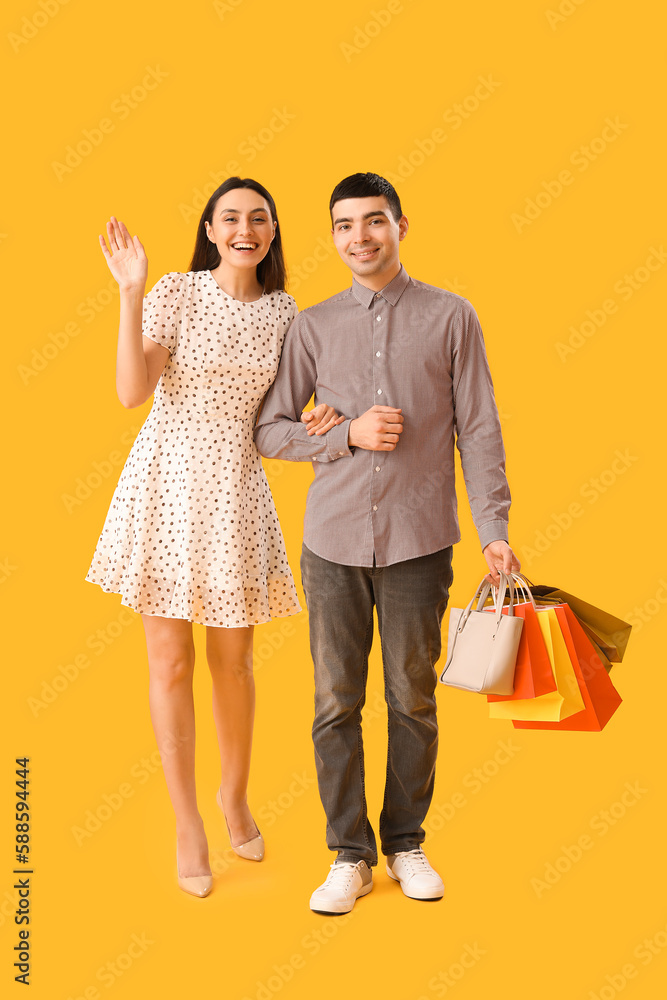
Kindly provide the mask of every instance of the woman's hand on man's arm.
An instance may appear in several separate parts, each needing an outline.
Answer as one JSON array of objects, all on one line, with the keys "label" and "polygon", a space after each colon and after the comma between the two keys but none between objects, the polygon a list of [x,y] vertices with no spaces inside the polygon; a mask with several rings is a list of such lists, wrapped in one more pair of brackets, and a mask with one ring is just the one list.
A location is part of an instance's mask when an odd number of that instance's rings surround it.
[{"label": "woman's hand on man's arm", "polygon": [[324,434],[333,427],[341,423],[346,419],[344,415],[338,415],[334,408],[322,402],[312,409],[303,411],[301,415],[301,421],[306,425],[308,437],[313,435],[320,436]]}]

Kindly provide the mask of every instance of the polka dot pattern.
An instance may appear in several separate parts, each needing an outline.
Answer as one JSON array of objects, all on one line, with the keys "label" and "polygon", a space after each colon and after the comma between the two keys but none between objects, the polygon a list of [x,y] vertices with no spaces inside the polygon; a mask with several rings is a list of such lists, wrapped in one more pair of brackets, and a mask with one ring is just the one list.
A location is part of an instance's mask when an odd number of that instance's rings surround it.
[{"label": "polka dot pattern", "polygon": [[223,627],[246,626],[293,614],[300,610],[271,493],[252,435],[259,404],[275,378],[286,329],[298,310],[292,297],[279,290],[247,304],[224,294],[209,271],[166,274],[144,299],[143,334],[168,348],[171,355],[155,390],[152,408],[133,445],[117,485],[86,579],[122,596],[122,603],[138,612]]}]

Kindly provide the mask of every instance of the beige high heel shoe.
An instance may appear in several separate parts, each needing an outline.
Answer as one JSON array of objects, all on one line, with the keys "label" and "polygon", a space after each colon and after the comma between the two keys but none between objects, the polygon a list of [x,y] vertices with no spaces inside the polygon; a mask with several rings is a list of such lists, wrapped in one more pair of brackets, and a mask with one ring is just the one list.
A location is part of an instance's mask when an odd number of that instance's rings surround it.
[{"label": "beige high heel shoe", "polygon": [[212,875],[206,875],[182,877],[180,874],[180,867],[178,861],[178,851],[177,853],[177,876],[178,886],[185,892],[201,898],[205,897],[211,892],[213,885],[213,880]]},{"label": "beige high heel shoe", "polygon": [[[236,846],[232,845],[232,850],[239,856],[247,860],[262,861],[264,856],[265,846],[263,839],[258,829],[258,835],[246,843]],[[224,811],[221,798],[221,792],[219,787],[216,796],[216,800],[217,804],[224,816]],[[229,836],[229,828],[225,816],[225,821]]]}]

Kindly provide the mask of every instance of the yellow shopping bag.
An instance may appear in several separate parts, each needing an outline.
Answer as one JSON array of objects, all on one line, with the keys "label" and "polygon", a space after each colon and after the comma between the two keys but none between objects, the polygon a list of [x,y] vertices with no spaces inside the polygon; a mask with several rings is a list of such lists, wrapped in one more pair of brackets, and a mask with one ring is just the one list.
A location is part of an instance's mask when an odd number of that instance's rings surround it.
[{"label": "yellow shopping bag", "polygon": [[489,717],[527,721],[549,721],[558,722],[584,709],[584,703],[566,644],[561,631],[560,624],[553,607],[537,607],[537,616],[547,652],[550,660],[557,689],[532,699],[523,699],[511,701],[489,702]]}]

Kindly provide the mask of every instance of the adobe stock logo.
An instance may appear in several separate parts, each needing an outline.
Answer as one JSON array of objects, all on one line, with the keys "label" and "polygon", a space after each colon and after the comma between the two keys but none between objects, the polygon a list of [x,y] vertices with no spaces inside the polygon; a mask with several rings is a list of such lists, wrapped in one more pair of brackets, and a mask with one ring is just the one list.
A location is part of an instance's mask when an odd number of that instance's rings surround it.
[{"label": "adobe stock logo", "polygon": [[566,361],[586,344],[607,322],[608,318],[619,311],[620,304],[628,301],[651,279],[653,274],[660,270],[667,261],[667,253],[662,245],[658,247],[651,246],[645,260],[631,272],[627,272],[613,284],[613,288],[620,301],[612,297],[608,297],[596,308],[586,310],[586,318],[578,326],[570,325],[568,329],[570,335],[567,342],[558,341],[555,345],[555,350],[562,362]]},{"label": "adobe stock logo", "polygon": [[381,31],[389,25],[397,14],[402,13],[404,8],[400,0],[389,0],[386,7],[379,10],[371,10],[369,20],[362,26],[357,26],[354,31],[352,42],[341,42],[340,47],[346,62],[350,63],[355,56],[360,54]]},{"label": "adobe stock logo", "polygon": [[457,961],[451,963],[446,970],[441,970],[434,976],[429,979],[428,984],[429,995],[420,995],[416,1000],[430,1000],[431,995],[439,998],[443,997],[464,978],[468,970],[472,969],[487,952],[476,941],[473,945],[466,943]]},{"label": "adobe stock logo", "polygon": [[21,25],[18,33],[9,31],[7,38],[14,52],[17,53],[46,26],[60,11],[61,7],[67,4],[70,0],[39,0],[38,7],[31,15],[22,17]]},{"label": "adobe stock logo", "polygon": [[244,2],[244,0],[228,0],[225,3],[224,0],[213,0],[213,7],[221,21],[225,19],[223,18],[228,14],[230,14]]},{"label": "adobe stock logo", "polygon": [[555,31],[559,25],[567,21],[586,0],[561,0],[561,2],[556,10],[550,8],[544,12],[552,31]]},{"label": "adobe stock logo", "polygon": [[210,196],[228,177],[236,175],[244,168],[244,163],[250,163],[282,133],[297,117],[284,106],[273,106],[270,118],[265,125],[252,134],[248,134],[236,147],[236,158],[229,159],[219,170],[209,172],[209,180],[199,187],[193,188],[191,203],[179,203],[178,208],[182,218],[186,223],[193,219],[198,219]]},{"label": "adobe stock logo", "polygon": [[[570,169],[562,169],[555,178],[541,181],[540,189],[533,197],[525,200],[523,213],[512,213],[511,220],[516,230],[520,234],[540,217],[544,211],[563,195],[567,187],[571,186],[576,181],[576,176]],[[589,141],[587,145],[582,145],[570,153],[569,162],[580,174],[586,171],[618,138],[629,126],[616,116],[612,119],[607,117],[600,134]]]},{"label": "adobe stock logo", "polygon": [[137,436],[141,425],[137,425],[124,431],[120,438],[122,449],[113,449],[104,456],[93,461],[92,466],[81,475],[76,478],[71,493],[64,492],[60,495],[65,508],[70,515],[81,506],[123,465],[126,459],[126,446],[132,444]]},{"label": "adobe stock logo", "polygon": [[[95,975],[96,981],[104,985],[106,989],[113,987],[117,980],[121,978],[148,949],[155,941],[147,937],[146,931],[140,934],[135,932],[131,934],[129,941],[124,950],[97,968]],[[77,997],[70,993],[67,1000],[101,1000],[102,994],[96,985],[92,983],[84,987],[76,987]]]},{"label": "adobe stock logo", "polygon": [[[51,161],[51,166],[59,182],[69,175],[93,153],[94,149],[100,146],[108,135],[115,131],[117,122],[112,117],[102,117],[93,128],[83,128],[79,138],[66,147],[62,162],[58,160]],[[128,91],[121,94],[110,105],[111,114],[119,121],[125,121],[133,111],[146,100],[150,92],[154,91],[170,74],[158,67],[147,66],[142,80]]]},{"label": "adobe stock logo", "polygon": [[[520,550],[521,561],[528,567],[538,558],[549,550],[577,520],[584,516],[587,508],[577,501],[572,501],[565,510],[552,512],[548,523],[535,533],[532,545],[522,546]],[[616,450],[614,457],[609,466],[601,471],[597,476],[591,477],[579,488],[579,495],[590,505],[597,503],[639,459],[639,456],[632,454],[629,448]]]},{"label": "adobe stock logo", "polygon": [[19,567],[10,561],[9,557],[6,557],[0,560],[0,584],[4,583],[17,571]]},{"label": "adobe stock logo", "polygon": [[[638,977],[642,970],[634,963],[626,962],[619,971],[605,975],[605,984],[596,991],[590,990],[588,996],[588,1000],[613,1000],[628,985],[630,980]],[[667,944],[667,927],[662,927],[651,937],[646,937],[633,949],[633,957],[645,967],[651,964],[656,956],[664,955]]]},{"label": "adobe stock logo", "polygon": [[383,174],[393,185],[398,186],[405,180],[412,177],[416,170],[446,142],[450,134],[458,131],[484,104],[502,85],[492,74],[479,75],[473,89],[461,99],[446,109],[442,114],[442,120],[450,131],[437,125],[425,138],[415,138],[412,148],[400,155],[395,170],[383,169]]},{"label": "adobe stock logo", "polygon": [[649,791],[637,781],[631,782],[627,781],[618,799],[606,809],[601,810],[589,819],[588,828],[598,837],[597,841],[587,832],[582,833],[574,843],[560,845],[560,853],[556,859],[545,864],[541,877],[531,877],[530,884],[539,900],[545,893],[550,892],[573,867],[582,861],[587,853],[594,849],[599,840],[607,836],[617,825]]}]

